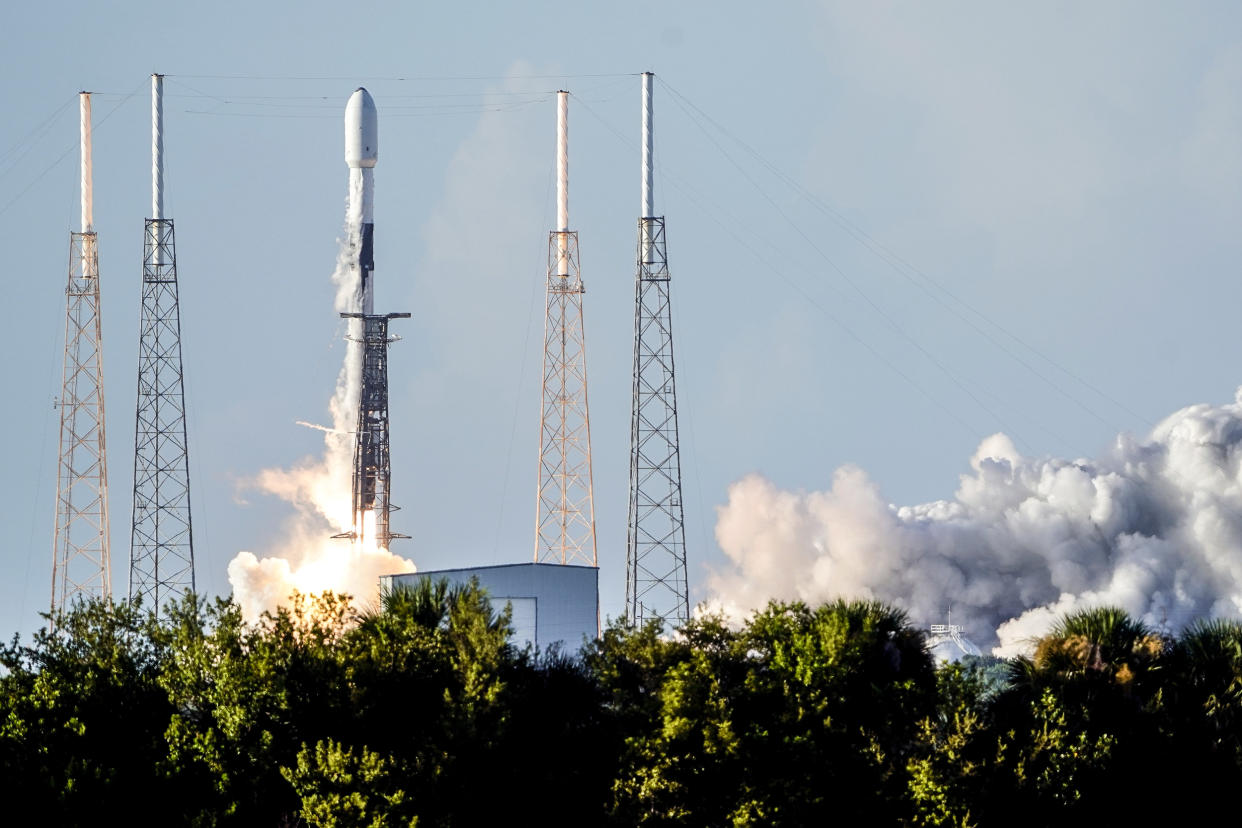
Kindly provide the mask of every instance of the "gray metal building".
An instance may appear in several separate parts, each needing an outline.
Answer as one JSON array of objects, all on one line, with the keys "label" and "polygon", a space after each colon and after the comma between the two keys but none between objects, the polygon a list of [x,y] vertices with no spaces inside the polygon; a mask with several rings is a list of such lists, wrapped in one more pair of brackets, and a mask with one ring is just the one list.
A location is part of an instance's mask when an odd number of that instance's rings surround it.
[{"label": "gray metal building", "polygon": [[518,648],[531,644],[543,652],[557,644],[563,653],[576,654],[585,642],[595,639],[599,633],[598,567],[564,564],[523,563],[515,564],[436,570],[384,576],[380,580],[381,591],[415,585],[419,579],[447,580],[450,585],[468,583],[473,576],[488,593],[493,607],[498,613],[508,604],[512,606],[513,642]]}]

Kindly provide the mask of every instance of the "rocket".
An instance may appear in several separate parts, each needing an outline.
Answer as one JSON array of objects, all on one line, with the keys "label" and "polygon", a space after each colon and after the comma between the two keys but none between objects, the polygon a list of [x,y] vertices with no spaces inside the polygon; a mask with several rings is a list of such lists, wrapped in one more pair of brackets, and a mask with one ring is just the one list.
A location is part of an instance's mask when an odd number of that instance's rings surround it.
[{"label": "rocket", "polygon": [[374,314],[373,202],[374,170],[378,155],[378,122],[375,104],[367,90],[360,87],[351,94],[345,110],[345,160],[349,170],[349,193],[346,221],[346,259],[354,285],[349,308],[340,314],[349,321],[350,339],[346,374],[354,374],[347,391],[357,409],[352,478],[353,530],[334,536],[351,539],[356,544],[386,550],[392,538],[409,537],[391,532],[389,526],[391,479],[387,367],[388,323],[393,319],[411,317],[409,313]]},{"label": "rocket", "polygon": [[353,264],[358,270],[358,284],[354,311],[366,314],[374,313],[372,274],[374,269],[373,242],[373,210],[374,170],[378,155],[378,123],[377,112],[373,98],[365,88],[359,87],[349,98],[345,112],[345,161],[350,170],[349,226],[352,235],[356,226],[361,237],[349,239],[358,258]]}]

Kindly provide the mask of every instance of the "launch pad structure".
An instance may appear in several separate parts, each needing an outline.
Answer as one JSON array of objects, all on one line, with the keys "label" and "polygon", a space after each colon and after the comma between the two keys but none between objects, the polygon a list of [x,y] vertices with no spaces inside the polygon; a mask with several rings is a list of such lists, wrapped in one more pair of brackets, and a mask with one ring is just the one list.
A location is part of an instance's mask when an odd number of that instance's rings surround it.
[{"label": "launch pad structure", "polygon": [[363,328],[363,361],[353,464],[352,493],[354,524],[352,531],[334,536],[364,543],[373,538],[378,548],[387,549],[392,539],[410,537],[390,532],[390,511],[394,509],[390,502],[391,475],[387,363],[387,350],[393,339],[388,336],[388,321],[399,318],[410,318],[411,313],[381,314],[342,313],[341,318],[361,320]]}]

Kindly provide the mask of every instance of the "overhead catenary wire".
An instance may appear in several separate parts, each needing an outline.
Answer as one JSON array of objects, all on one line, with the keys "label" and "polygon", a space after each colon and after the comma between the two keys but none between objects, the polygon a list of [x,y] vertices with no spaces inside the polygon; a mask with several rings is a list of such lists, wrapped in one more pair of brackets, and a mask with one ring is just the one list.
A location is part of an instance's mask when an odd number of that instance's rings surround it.
[{"label": "overhead catenary wire", "polygon": [[447,82],[505,80],[528,80],[637,77],[639,72],[620,73],[545,73],[490,75],[426,76],[329,76],[303,75],[256,75],[234,74],[166,74],[165,77],[180,78],[244,80],[265,80],[309,82],[319,82],[326,81],[360,83],[373,83],[378,81],[399,82]]},{"label": "overhead catenary wire", "polygon": [[[487,113],[515,111],[547,100],[547,97],[518,104],[502,104],[490,106],[463,107],[459,109],[450,107],[428,107],[425,111],[385,112],[385,116],[396,118],[475,115]],[[188,109],[182,111],[186,114],[204,116],[275,119],[339,120],[338,116],[326,112],[322,114],[303,114],[260,112],[232,112],[216,110],[198,110]]]},{"label": "overhead catenary wire", "polygon": [[78,97],[75,93],[67,99],[28,133],[16,142],[7,150],[0,154],[0,179],[19,167],[18,163],[35,148],[42,145],[41,138],[52,130],[58,117],[77,101]]},{"label": "overhead catenary wire", "polygon": [[708,139],[747,182],[751,184],[776,212],[815,253],[891,328],[894,333],[921,354],[1006,431],[1014,435],[1015,439],[1019,439],[1013,428],[997,413],[968,388],[938,357],[911,336],[858,285],[857,281],[850,277],[787,213],[779,204],[720,144],[684,106],[678,96],[673,99],[700,128]]},{"label": "overhead catenary wire", "polygon": [[[79,149],[79,143],[75,140],[53,161],[44,168],[20,191],[0,207],[0,216],[21,200],[24,195],[28,192],[48,174],[62,163],[67,156]],[[92,131],[97,133],[102,126],[125,104],[146,87],[148,81],[144,81],[131,92],[125,95],[105,116],[92,126]],[[74,94],[73,100],[77,100],[77,94]]]},{"label": "overhead catenary wire", "polygon": [[[1008,401],[986,390],[976,393],[965,386],[969,380],[938,359],[898,328],[890,317],[855,286],[851,285],[874,311],[898,331],[899,336],[920,351],[979,407],[995,419],[1022,447],[1029,449],[1031,443],[979,398],[981,393],[996,399],[998,404],[1009,408]],[[743,221],[700,194],[684,180],[672,174],[661,164],[657,164],[662,176],[676,189],[698,206],[702,214],[727,233],[761,263],[771,265],[769,261],[719,217],[720,212],[736,227],[748,226]],[[826,316],[844,332],[943,411],[949,414],[949,409],[875,348],[839,316],[828,311],[784,271],[778,268],[773,272],[805,297],[810,304]],[[633,152],[639,152],[634,142],[596,111],[584,104],[584,108],[624,145]],[[1051,428],[1044,421],[1036,420],[1030,424],[1033,428],[1068,448],[1073,448],[1073,442]],[[763,191],[765,197],[816,253],[823,253],[774,201],[769,194]],[[778,257],[788,259],[786,247],[768,242],[773,253]],[[979,430],[954,413],[954,419],[974,435]],[[831,290],[844,300],[846,296],[831,284],[820,282],[819,286]],[[789,260],[797,268],[812,276],[819,275],[806,266]],[[752,185],[763,190],[744,170],[740,170]],[[824,255],[825,260],[840,274],[840,269]]]},{"label": "overhead catenary wire", "polygon": [[[338,118],[337,93],[313,95],[301,93],[284,95],[267,92],[261,94],[222,92],[187,83],[186,79],[244,82],[252,87],[255,83],[298,81],[332,83],[347,81],[351,83],[383,81],[418,82],[499,80],[509,82],[574,78],[599,78],[603,83],[587,84],[589,90],[612,90],[639,73],[545,74],[514,74],[498,76],[396,77],[383,78],[311,76],[215,75],[164,75],[182,91],[173,97],[214,103],[211,107],[186,107],[184,114],[202,117],[265,119],[330,120]],[[556,89],[489,89],[386,94],[385,116],[392,118],[448,118],[493,113],[513,112],[546,103]]]},{"label": "overhead catenary wire", "polygon": [[[531,340],[539,291],[544,284],[544,278],[529,278],[531,289],[523,343],[520,353],[518,379],[511,425],[511,429],[503,477],[501,498],[497,513],[496,527],[493,543],[493,553],[498,553],[503,524],[504,508],[507,498],[514,448],[516,443],[521,404],[523,400],[521,390],[524,385]],[[553,184],[555,177],[555,164],[550,164],[548,169],[546,191],[542,202],[545,206],[550,203]],[[544,256],[541,252],[532,257],[532,261],[537,261]],[[537,248],[542,251],[545,245],[541,237]]]},{"label": "overhead catenary wire", "polygon": [[[782,269],[774,269],[775,275],[797,292],[809,304],[829,319],[850,338],[923,396],[934,406],[960,426],[967,435],[976,436],[980,430],[950,408],[878,350],[842,319],[827,308],[800,284],[792,279]],[[658,160],[655,167],[661,171],[662,179],[691,200],[700,210],[702,214],[707,217],[759,263],[766,263],[765,257],[741,236],[716,215],[716,211],[707,200],[696,195],[676,177],[669,174]],[[624,136],[590,107],[580,101],[580,105],[607,128],[627,146],[637,152],[630,140]]]},{"label": "overhead catenary wire", "polygon": [[753,158],[773,175],[819,211],[827,216],[843,230],[910,283],[1040,380],[1101,423],[1118,431],[1122,429],[1042,373],[1021,356],[1003,344],[950,303],[945,301],[945,297],[1051,366],[1138,421],[1153,425],[1149,420],[1044,353],[954,293],[938,281],[879,242],[756,151],[661,78],[661,84],[685,110],[691,110]]}]

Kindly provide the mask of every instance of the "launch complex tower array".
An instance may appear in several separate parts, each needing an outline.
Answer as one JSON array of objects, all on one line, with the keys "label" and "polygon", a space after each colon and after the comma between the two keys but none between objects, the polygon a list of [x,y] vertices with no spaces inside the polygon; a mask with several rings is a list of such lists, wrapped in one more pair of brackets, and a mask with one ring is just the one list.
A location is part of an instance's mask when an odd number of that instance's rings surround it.
[{"label": "launch complex tower array", "polygon": [[[671,626],[686,623],[689,613],[670,293],[664,218],[655,216],[654,183],[652,73],[641,74],[641,209],[638,232],[627,539],[626,620],[638,626],[655,618]],[[549,236],[535,545],[534,562],[598,566],[597,554],[583,306],[584,287],[580,272],[578,234],[570,229],[568,214],[568,91],[557,92],[557,228]]]},{"label": "launch complex tower array", "polygon": [[[654,214],[652,73],[642,73],[641,206],[638,229],[626,561],[626,620],[638,626],[652,620],[678,626],[689,619],[689,609],[665,218]],[[152,151],[152,217],[145,220],[128,598],[154,608],[195,586],[189,464],[174,223],[164,212],[162,75],[151,76]],[[581,273],[577,232],[570,229],[568,205],[568,91],[557,92],[557,225],[549,236],[534,557],[534,565],[598,569]],[[108,513],[97,245],[92,213],[90,95],[81,92],[81,230],[71,234],[56,522],[54,537],[52,611],[60,610],[76,597],[110,597]],[[347,392],[357,411],[353,442],[351,527],[335,537],[384,550],[399,535],[390,531],[391,475],[387,358],[389,322],[410,313],[374,313],[374,171],[378,158],[378,117],[368,90],[359,87],[348,100],[345,117],[345,158],[350,174],[346,225],[347,265],[355,288],[347,310],[350,372],[357,380]]]},{"label": "launch complex tower array", "polygon": [[[152,608],[195,587],[190,501],[190,485],[174,225],[164,214],[163,183],[163,75],[151,77],[152,151],[152,217],[145,220],[136,405],[134,471],[128,597]],[[59,402],[61,420],[51,606],[53,614],[80,598],[111,598],[108,500],[98,250],[93,224],[93,205],[90,94],[81,92],[81,232],[72,232],[62,393]]]}]

